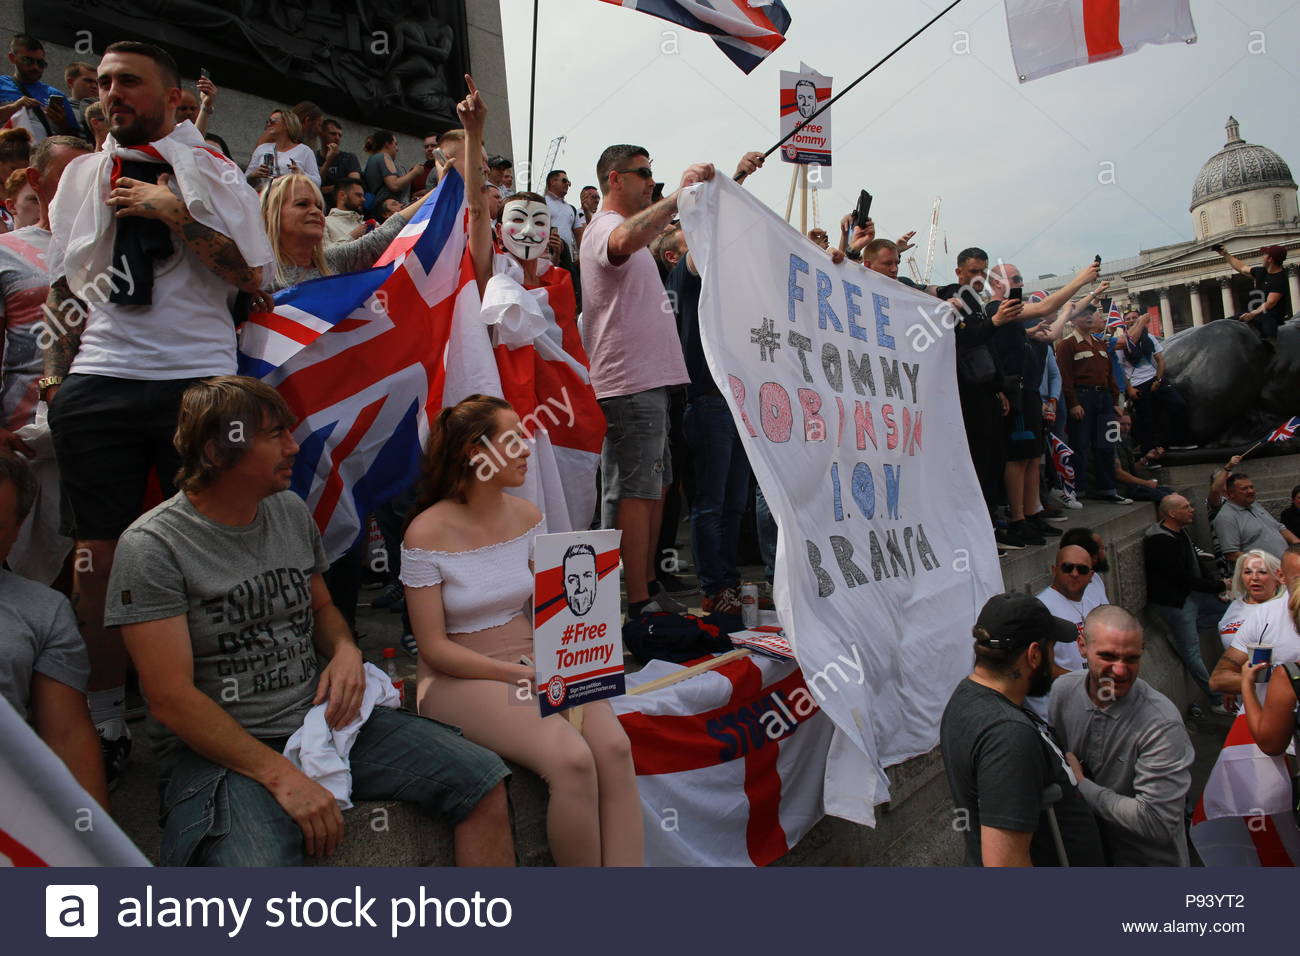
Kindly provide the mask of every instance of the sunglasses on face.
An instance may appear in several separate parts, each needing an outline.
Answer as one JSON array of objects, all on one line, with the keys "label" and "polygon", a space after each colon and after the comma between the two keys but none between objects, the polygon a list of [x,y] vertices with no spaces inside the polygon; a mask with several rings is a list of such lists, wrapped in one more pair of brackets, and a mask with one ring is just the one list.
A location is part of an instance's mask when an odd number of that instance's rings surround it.
[{"label": "sunglasses on face", "polygon": [[1074,574],[1085,575],[1089,574],[1093,571],[1092,567],[1088,565],[1069,563],[1067,562],[1060,565],[1062,572],[1068,574]]},{"label": "sunglasses on face", "polygon": [[1014,286],[1019,286],[1023,284],[1023,277],[1019,275],[1015,275],[1010,277],[1010,283]]},{"label": "sunglasses on face", "polygon": [[615,170],[621,174],[634,174],[644,179],[648,180],[653,178],[653,173],[652,168],[648,167],[637,167],[621,170]]},{"label": "sunglasses on face", "polygon": [[48,61],[44,59],[32,57],[24,55],[18,55],[19,61],[25,65],[30,66],[37,66],[44,70],[48,65]]}]

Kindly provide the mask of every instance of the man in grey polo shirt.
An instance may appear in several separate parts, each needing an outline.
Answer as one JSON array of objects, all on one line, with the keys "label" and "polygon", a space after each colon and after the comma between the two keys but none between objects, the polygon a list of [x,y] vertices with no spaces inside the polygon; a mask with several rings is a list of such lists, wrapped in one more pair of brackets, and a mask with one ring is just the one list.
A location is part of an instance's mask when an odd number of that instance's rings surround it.
[{"label": "man in grey polo shirt", "polygon": [[1144,645],[1142,627],[1132,615],[1118,606],[1104,605],[1089,613],[1084,623],[1086,669],[1061,676],[1053,685],[1050,708],[1051,721],[1077,779],[1079,792],[1097,816],[1108,863],[1117,866],[1189,866],[1184,822],[1185,801],[1190,785],[1194,751],[1177,707],[1167,698],[1138,677]]},{"label": "man in grey polo shirt", "polygon": [[1214,529],[1226,559],[1232,563],[1242,553],[1255,549],[1263,550],[1280,558],[1288,545],[1300,543],[1300,539],[1260,505],[1256,501],[1256,490],[1251,477],[1243,473],[1229,474],[1227,481],[1227,500],[1215,520]]}]

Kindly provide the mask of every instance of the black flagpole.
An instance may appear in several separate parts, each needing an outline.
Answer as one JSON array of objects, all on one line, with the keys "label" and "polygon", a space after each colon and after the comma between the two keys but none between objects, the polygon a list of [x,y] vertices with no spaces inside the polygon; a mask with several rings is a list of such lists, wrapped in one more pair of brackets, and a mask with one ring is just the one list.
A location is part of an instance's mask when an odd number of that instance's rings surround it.
[{"label": "black flagpole", "polygon": [[534,8],[532,41],[529,118],[527,191],[532,191],[535,106],[536,73],[538,26],[539,0],[534,0]]},{"label": "black flagpole", "polygon": [[961,0],[954,0],[947,7],[895,48],[887,55],[805,119],[762,155],[765,159],[782,146],[785,142],[851,90],[924,32],[961,2]]}]

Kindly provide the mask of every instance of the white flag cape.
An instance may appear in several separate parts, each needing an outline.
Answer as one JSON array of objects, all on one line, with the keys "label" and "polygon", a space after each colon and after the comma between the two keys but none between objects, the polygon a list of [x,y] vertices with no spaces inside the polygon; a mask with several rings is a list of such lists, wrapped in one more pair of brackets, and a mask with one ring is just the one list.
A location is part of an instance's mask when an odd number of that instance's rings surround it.
[{"label": "white flag cape", "polygon": [[0,750],[0,866],[149,866],[148,860],[72,776],[64,764],[33,731],[4,698],[0,696],[0,738],[5,744]]},{"label": "white flag cape", "polygon": [[884,769],[935,748],[941,715],[952,690],[973,664],[971,627],[986,598],[1003,587],[992,531],[968,451],[957,397],[951,307],[849,261],[835,267],[823,252],[729,179],[720,176],[687,192],[680,203],[682,222],[703,283],[699,310],[703,345],[713,377],[730,404],[744,447],[780,529],[775,584],[776,607],[810,689],[840,732],[827,760],[826,812],[858,822],[874,825],[874,805],[889,798]]},{"label": "white flag cape", "polygon": [[1020,81],[1024,82],[1086,64],[1129,54],[1148,44],[1193,43],[1197,38],[1188,0],[1005,0],[1006,14],[1013,58]]}]

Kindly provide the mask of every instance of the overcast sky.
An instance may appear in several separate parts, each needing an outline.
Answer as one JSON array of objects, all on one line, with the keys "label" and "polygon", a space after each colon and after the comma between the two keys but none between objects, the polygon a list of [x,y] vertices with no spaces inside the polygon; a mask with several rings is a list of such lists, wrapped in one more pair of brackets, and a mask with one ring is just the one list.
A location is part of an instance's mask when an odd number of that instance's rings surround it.
[{"label": "overcast sky", "polygon": [[[1028,277],[1080,268],[1096,254],[1115,260],[1194,236],[1188,208],[1197,171],[1224,144],[1227,115],[1238,117],[1245,140],[1270,147],[1292,164],[1300,164],[1300,126],[1292,117],[1300,75],[1300,3],[1295,0],[1191,0],[1200,42],[1145,48],[1132,55],[1019,85],[1013,67],[1002,0],[965,1],[833,107],[834,188],[820,192],[821,224],[834,233],[862,187],[874,194],[873,216],[887,238],[916,228],[922,259],[933,200],[942,195],[943,210],[935,277],[947,277],[959,249],[972,244],[1019,265]],[[784,0],[793,20],[784,45],[747,77],[708,39],[653,17],[595,0],[541,0],[534,159],[540,165],[552,137],[568,136],[558,165],[568,170],[575,188],[595,182],[594,164],[604,146],[627,141],[648,147],[657,175],[674,189],[688,163],[709,160],[731,172],[744,150],[767,150],[778,138],[779,70],[798,70],[801,60],[834,79],[837,93],[947,4],[938,0]],[[501,0],[515,160],[527,158],[532,0]],[[747,187],[782,215],[791,174],[776,154]],[[1098,182],[1103,163],[1114,163],[1114,186]],[[954,53],[961,30],[969,35],[969,54]]]}]

